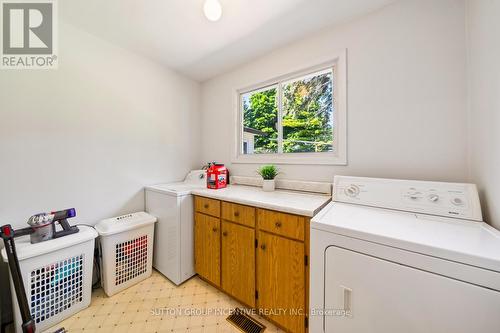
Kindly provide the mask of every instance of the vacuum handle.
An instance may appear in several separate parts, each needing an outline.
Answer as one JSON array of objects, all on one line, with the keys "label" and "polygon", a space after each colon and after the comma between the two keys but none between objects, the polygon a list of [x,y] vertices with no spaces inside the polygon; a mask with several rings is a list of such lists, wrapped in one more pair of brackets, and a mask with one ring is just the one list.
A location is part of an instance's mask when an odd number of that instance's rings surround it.
[{"label": "vacuum handle", "polygon": [[53,220],[56,221],[63,220],[68,218],[72,218],[76,216],[76,212],[75,208],[69,208],[71,209],[67,209],[59,211],[52,212],[51,214],[55,215],[54,216]]},{"label": "vacuum handle", "polygon": [[13,231],[13,236],[14,238],[17,237],[28,235],[34,232],[32,227],[25,227],[27,228],[18,229],[14,231],[15,230],[11,230]]},{"label": "vacuum handle", "polygon": [[4,241],[10,271],[12,278],[12,283],[13,283],[23,323],[22,326],[23,333],[35,333],[35,323],[31,315],[23,281],[16,250],[14,239],[14,237],[20,236],[24,234],[28,234],[28,229],[31,230],[31,228],[20,229],[15,233],[10,224],[0,227],[0,235]]},{"label": "vacuum handle", "polygon": [[[76,233],[80,230],[75,226],[70,226],[67,220],[68,218],[72,218],[76,216],[76,211],[73,207],[69,209],[54,212],[50,213],[54,215],[53,219],[54,223],[52,224],[53,234],[53,238],[57,238]],[[56,222],[59,223],[62,228],[62,231],[56,231]]]},{"label": "vacuum handle", "polygon": [[[64,230],[70,230],[71,228],[71,227],[68,221],[66,220],[68,219],[63,219],[59,221],[59,223]],[[55,227],[55,224],[54,225]]]}]

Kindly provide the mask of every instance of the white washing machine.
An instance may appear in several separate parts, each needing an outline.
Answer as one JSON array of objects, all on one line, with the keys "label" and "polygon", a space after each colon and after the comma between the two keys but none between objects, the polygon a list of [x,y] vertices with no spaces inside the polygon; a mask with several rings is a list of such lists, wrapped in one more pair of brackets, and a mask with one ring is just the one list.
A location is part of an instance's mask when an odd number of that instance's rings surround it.
[{"label": "white washing machine", "polygon": [[485,333],[500,332],[500,232],[482,221],[477,189],[475,185],[349,177],[335,177],[333,201],[311,220],[310,332],[347,333]]},{"label": "white washing machine", "polygon": [[179,182],[167,184],[162,184],[145,187],[145,193],[146,211],[153,216],[157,217],[158,221],[155,226],[155,237],[153,255],[153,266],[170,280],[178,285],[195,275],[194,264],[194,232],[193,209],[193,198],[190,192],[195,188],[202,188],[206,187],[206,170],[193,170],[188,174],[183,182]]}]

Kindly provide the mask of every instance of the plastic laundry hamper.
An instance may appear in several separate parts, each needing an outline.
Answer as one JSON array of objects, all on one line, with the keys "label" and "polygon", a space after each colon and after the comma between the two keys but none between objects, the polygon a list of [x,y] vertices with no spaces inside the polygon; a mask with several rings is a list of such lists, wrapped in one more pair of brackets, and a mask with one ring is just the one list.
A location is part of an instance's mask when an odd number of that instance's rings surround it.
[{"label": "plastic laundry hamper", "polygon": [[108,219],[101,221],[95,226],[100,236],[99,240],[101,249],[102,283],[105,292],[109,297],[143,280],[152,274],[152,263],[154,232],[154,224],[158,219],[144,212],[139,212]]},{"label": "plastic laundry hamper", "polygon": [[[43,331],[53,326],[90,305],[92,286],[92,276],[94,249],[94,241],[98,233],[92,228],[84,226],[79,226],[80,231],[74,234],[34,244],[31,244],[29,236],[16,239],[16,246],[22,278],[24,283],[27,298],[32,316],[36,324],[37,331]],[[22,332],[22,321],[11,277],[11,286],[14,312],[15,332]],[[6,250],[2,249],[2,259],[7,262]]]}]

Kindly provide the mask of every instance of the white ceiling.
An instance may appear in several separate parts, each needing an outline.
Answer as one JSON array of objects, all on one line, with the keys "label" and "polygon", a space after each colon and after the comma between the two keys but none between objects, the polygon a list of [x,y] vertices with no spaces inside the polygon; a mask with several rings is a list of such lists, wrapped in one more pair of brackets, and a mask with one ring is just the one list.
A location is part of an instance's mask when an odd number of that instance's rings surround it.
[{"label": "white ceiling", "polygon": [[389,4],[395,0],[220,0],[223,8],[223,16],[219,22],[210,22],[203,15],[203,0],[73,0],[59,2],[61,16],[64,21],[92,34],[148,57],[199,81],[204,81],[274,49],[322,28],[359,16]]}]

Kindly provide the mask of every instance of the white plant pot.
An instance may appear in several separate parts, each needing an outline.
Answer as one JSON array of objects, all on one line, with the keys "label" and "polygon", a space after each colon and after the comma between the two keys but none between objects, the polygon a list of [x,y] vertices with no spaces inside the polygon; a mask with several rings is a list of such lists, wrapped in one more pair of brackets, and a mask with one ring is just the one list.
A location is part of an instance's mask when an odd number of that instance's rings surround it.
[{"label": "white plant pot", "polygon": [[271,192],[275,190],[275,181],[274,179],[272,180],[263,180],[263,191],[267,192]]}]

